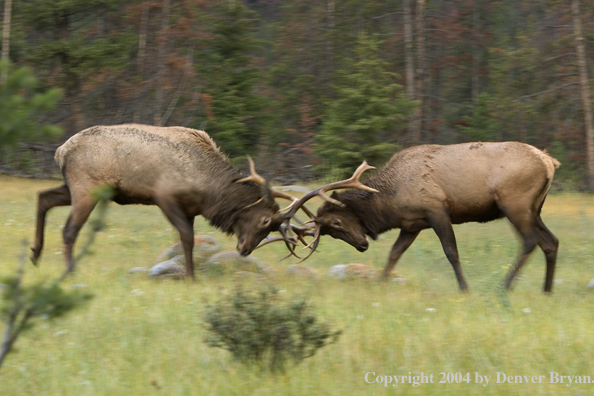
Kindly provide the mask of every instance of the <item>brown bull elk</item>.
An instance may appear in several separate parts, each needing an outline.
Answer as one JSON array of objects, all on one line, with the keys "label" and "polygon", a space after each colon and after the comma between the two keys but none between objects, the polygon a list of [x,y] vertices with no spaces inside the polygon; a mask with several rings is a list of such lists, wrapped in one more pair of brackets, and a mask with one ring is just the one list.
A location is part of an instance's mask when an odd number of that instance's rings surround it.
[{"label": "brown bull elk", "polygon": [[[546,256],[546,273],[544,290],[549,293],[552,289],[559,240],[550,232],[541,219],[541,209],[559,162],[544,152],[532,146],[518,142],[486,143],[453,144],[451,145],[423,145],[407,149],[395,154],[382,170],[363,184],[358,181],[359,177],[369,166],[364,162],[350,179],[324,186],[307,194],[296,203],[287,216],[293,213],[310,198],[319,194],[327,201],[319,209],[315,220],[316,236],[312,244],[315,251],[320,235],[328,235],[346,242],[363,252],[368,248],[368,236],[374,239],[380,234],[394,228],[402,230],[392,248],[384,272],[384,279],[388,276],[400,257],[413,242],[421,230],[432,228],[439,238],[444,251],[454,270],[461,290],[468,289],[460,264],[456,241],[452,225],[468,222],[486,222],[506,216],[522,238],[523,250],[519,259],[506,275],[505,286],[509,288],[514,278],[536,246],[540,246]],[[355,188],[328,196],[324,192],[340,188]]]},{"label": "brown bull elk", "polygon": [[45,217],[48,210],[54,207],[72,205],[72,209],[63,231],[65,263],[70,270],[74,268],[73,247],[78,233],[98,201],[89,193],[96,188],[109,184],[114,190],[113,201],[121,205],[132,204],[157,205],[179,232],[184,251],[187,276],[193,277],[192,255],[194,236],[193,224],[195,216],[202,215],[214,226],[229,234],[236,234],[238,238],[237,249],[241,255],[249,255],[262,239],[272,231],[279,230],[284,218],[274,198],[295,199],[290,195],[270,189],[264,179],[256,173],[253,162],[249,157],[251,176],[245,177],[230,162],[205,132],[182,127],[158,127],[134,124],[111,126],[95,126],[77,133],[57,149],[55,158],[64,176],[64,185],[39,193],[36,232],[32,260],[37,263],[43,247]]}]

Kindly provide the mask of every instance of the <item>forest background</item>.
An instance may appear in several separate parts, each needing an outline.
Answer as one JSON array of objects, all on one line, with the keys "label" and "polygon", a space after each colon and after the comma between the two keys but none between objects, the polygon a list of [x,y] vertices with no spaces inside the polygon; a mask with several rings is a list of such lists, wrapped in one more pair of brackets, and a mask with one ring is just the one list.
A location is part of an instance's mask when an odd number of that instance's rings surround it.
[{"label": "forest background", "polygon": [[255,157],[258,171],[271,180],[284,184],[349,175],[363,160],[380,167],[396,150],[419,144],[517,140],[545,149],[562,163],[556,175],[555,189],[594,190],[594,139],[589,78],[594,74],[594,3],[575,0],[340,0],[135,0],[4,0],[0,81],[0,168],[3,172],[47,177],[58,173],[52,157],[55,148],[73,134],[90,126],[133,122],[166,126],[179,125],[206,130],[233,161],[247,154]]}]

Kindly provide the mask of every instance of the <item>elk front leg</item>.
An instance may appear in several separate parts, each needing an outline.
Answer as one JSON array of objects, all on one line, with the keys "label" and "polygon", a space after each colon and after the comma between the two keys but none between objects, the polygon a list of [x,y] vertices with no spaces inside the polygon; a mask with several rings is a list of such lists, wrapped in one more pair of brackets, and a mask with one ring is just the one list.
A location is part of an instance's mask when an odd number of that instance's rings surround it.
[{"label": "elk front leg", "polygon": [[437,235],[442,245],[444,251],[454,270],[461,291],[466,291],[469,289],[461,268],[455,235],[453,229],[450,218],[444,213],[429,215],[428,219],[431,226]]},{"label": "elk front leg", "polygon": [[186,276],[194,280],[194,270],[193,255],[192,255],[194,244],[194,231],[193,226],[194,220],[194,216],[188,216],[179,204],[177,204],[171,197],[160,197],[158,196],[154,198],[155,202],[164,213],[173,226],[178,230],[185,256]]},{"label": "elk front leg", "polygon": [[46,214],[49,209],[58,206],[66,206],[71,205],[71,198],[70,191],[67,185],[62,185],[60,187],[40,192],[38,195],[38,199],[36,223],[36,230],[34,243],[31,249],[33,253],[31,258],[32,262],[36,265],[42,251],[44,243],[44,230]]},{"label": "elk front leg", "polygon": [[388,262],[383,272],[382,278],[385,280],[389,277],[392,270],[401,256],[410,246],[414,241],[420,232],[421,231],[411,232],[405,230],[401,230],[399,235],[396,241],[393,245],[389,257]]}]

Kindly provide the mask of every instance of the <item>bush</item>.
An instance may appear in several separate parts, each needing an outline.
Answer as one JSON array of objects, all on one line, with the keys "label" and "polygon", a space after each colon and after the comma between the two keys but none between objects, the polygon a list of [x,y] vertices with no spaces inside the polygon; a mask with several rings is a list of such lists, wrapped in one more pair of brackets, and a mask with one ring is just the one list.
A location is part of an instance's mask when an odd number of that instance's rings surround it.
[{"label": "bush", "polygon": [[332,331],[327,323],[320,323],[314,314],[310,313],[311,307],[305,300],[283,303],[276,289],[270,288],[255,292],[246,292],[240,289],[233,294],[212,305],[208,305],[204,318],[208,332],[205,341],[209,346],[222,348],[230,351],[235,359],[245,364],[255,364],[263,367],[267,365],[271,372],[284,372],[286,361],[291,359],[296,363],[314,355],[318,349],[336,341],[342,331]]}]

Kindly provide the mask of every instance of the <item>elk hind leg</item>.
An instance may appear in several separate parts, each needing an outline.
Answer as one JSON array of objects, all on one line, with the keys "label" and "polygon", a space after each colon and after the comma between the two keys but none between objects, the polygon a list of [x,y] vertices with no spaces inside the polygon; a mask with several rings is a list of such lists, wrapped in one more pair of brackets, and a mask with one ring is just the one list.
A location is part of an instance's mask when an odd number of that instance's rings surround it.
[{"label": "elk hind leg", "polygon": [[[537,228],[533,213],[527,210],[517,209],[519,210],[504,210],[504,213],[521,236],[523,244],[522,252],[516,263],[511,267],[506,276],[505,281],[505,285],[506,289],[510,289],[513,281],[520,270],[526,262],[540,240],[541,231]],[[515,207],[523,208],[520,204]]]},{"label": "elk hind leg", "polygon": [[70,271],[74,270],[75,263],[73,255],[74,244],[79,233],[82,227],[97,203],[97,202],[90,194],[86,193],[72,200],[72,209],[63,231],[64,249],[64,255],[66,267]]},{"label": "elk hind leg", "polygon": [[544,288],[544,292],[551,292],[552,290],[558,248],[559,242],[558,238],[549,230],[543,222],[540,216],[536,216],[536,225],[540,234],[540,238],[538,244],[544,252],[546,260],[546,272]]},{"label": "elk hind leg", "polygon": [[393,245],[389,257],[388,262],[383,272],[382,279],[385,280],[389,277],[392,270],[401,256],[411,245],[419,234],[419,231],[414,232],[410,232],[405,230],[401,230],[399,235],[396,241]]},{"label": "elk hind leg", "polygon": [[35,265],[36,264],[41,254],[44,243],[44,228],[46,215],[49,209],[58,206],[66,206],[71,205],[71,198],[70,191],[67,185],[65,184],[61,186],[53,189],[43,191],[38,194],[38,199],[36,223],[36,230],[34,243],[31,249],[33,253],[31,259]]}]

